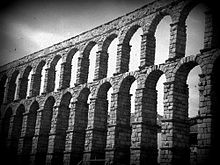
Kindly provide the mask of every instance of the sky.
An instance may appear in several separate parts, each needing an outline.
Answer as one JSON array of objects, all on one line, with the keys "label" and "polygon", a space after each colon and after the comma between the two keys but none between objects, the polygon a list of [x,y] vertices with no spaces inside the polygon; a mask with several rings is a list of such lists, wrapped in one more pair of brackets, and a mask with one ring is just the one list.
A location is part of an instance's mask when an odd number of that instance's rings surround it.
[{"label": "sky", "polygon": [[[0,66],[17,59],[67,39],[117,18],[141,7],[152,1],[153,0],[71,0],[19,0],[15,1],[0,1],[0,36],[1,40],[0,49]],[[189,55],[199,53],[198,50],[202,48],[202,33],[204,30],[202,25],[205,23],[200,21],[202,16],[200,10],[202,7],[194,9],[185,23],[187,23],[187,40],[186,55]],[[169,44],[169,31],[171,20],[169,17],[165,17],[158,25],[155,35],[157,39],[156,55],[155,59],[157,64],[162,63],[167,59]],[[189,81],[191,91],[190,95],[191,99],[191,109],[198,109],[198,93],[195,87],[198,83],[195,77],[199,73],[198,69],[192,73],[192,77]],[[138,31],[132,39],[130,43],[132,46],[131,54],[140,51],[140,37],[141,31]],[[158,93],[161,106],[162,108],[162,98],[163,86],[161,85],[164,79],[162,79],[158,88]],[[135,68],[137,63],[133,63]],[[137,40],[139,40],[139,46],[137,41]],[[88,78],[92,80],[91,76]]]},{"label": "sky", "polygon": [[91,29],[102,24],[110,21],[143,6],[153,0],[81,0],[32,0],[19,0],[15,1],[11,1],[7,4],[1,4],[0,21],[0,35],[2,43],[0,46],[0,53],[1,57],[0,66],[4,64],[52,45]]}]

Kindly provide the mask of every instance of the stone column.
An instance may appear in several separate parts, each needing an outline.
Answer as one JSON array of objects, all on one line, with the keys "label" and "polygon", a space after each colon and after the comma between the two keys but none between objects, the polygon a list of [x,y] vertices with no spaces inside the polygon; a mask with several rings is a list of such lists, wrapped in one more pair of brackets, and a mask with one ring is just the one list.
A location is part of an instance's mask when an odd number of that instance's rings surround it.
[{"label": "stone column", "polygon": [[30,88],[30,92],[29,97],[33,97],[39,95],[40,93],[40,88],[42,81],[41,83],[41,79],[42,75],[38,73],[34,73],[36,74],[32,74],[31,79]]},{"label": "stone column", "polygon": [[27,95],[27,91],[28,81],[28,77],[24,77],[19,79],[18,88],[18,95],[19,97],[17,98],[21,99],[25,99]]},{"label": "stone column", "polygon": [[[10,101],[12,96],[10,94],[10,82],[9,80],[8,83],[7,82],[4,94],[3,103],[5,103],[9,102],[9,99]],[[8,78],[8,80],[12,79],[10,78]]]},{"label": "stone column", "polygon": [[77,69],[78,67],[76,81],[76,85],[86,83],[88,78],[89,64],[89,58],[83,57],[79,57],[78,60],[78,65]]},{"label": "stone column", "polygon": [[161,155],[160,153],[161,159],[161,164],[189,164],[190,157],[189,142],[189,134],[188,111],[188,88],[187,84],[180,82],[176,82],[173,81],[169,82],[165,82],[164,85],[164,90],[165,94],[164,99],[164,116],[162,121],[161,136],[162,143],[161,146]]},{"label": "stone column", "polygon": [[6,148],[7,148],[9,152],[11,144],[12,133],[13,125],[13,124],[15,116],[13,113],[10,118],[10,122],[9,127],[8,134],[6,142],[7,144],[6,143]]},{"label": "stone column", "polygon": [[96,63],[95,70],[94,81],[97,80],[99,80],[106,77],[107,76],[108,60],[108,53],[105,51],[98,51],[96,55]]},{"label": "stone column", "polygon": [[87,116],[88,110],[86,110],[88,105],[84,105],[87,103],[83,103],[80,101],[76,101],[78,102],[72,102],[71,105],[70,112],[68,129],[66,133],[67,133],[66,137],[66,141],[64,155],[64,163],[65,165],[76,164],[80,162],[83,158],[83,154],[85,138],[85,131],[87,124],[86,119],[87,121],[88,115]]},{"label": "stone column", "polygon": [[57,120],[59,108],[59,106],[54,106],[53,111],[51,123],[51,125],[48,141],[48,147],[46,159],[46,164],[52,164],[51,161],[52,163],[52,159],[54,155],[53,156],[54,152],[54,148],[55,140],[56,136],[60,136],[56,134]]},{"label": "stone column", "polygon": [[55,69],[53,68],[46,68],[45,71],[45,76],[44,85],[44,89],[42,94],[46,94],[48,92],[52,92],[54,90],[55,84]]},{"label": "stone column", "polygon": [[107,117],[108,103],[106,99],[107,98],[98,98],[94,99],[89,99],[91,100],[90,103],[88,115],[88,125],[86,130],[85,143],[84,153],[83,158],[84,160],[97,159],[104,159],[105,157],[105,149],[107,137]]},{"label": "stone column", "polygon": [[22,83],[22,78],[19,78],[18,83],[19,84],[14,83],[16,84],[15,91],[15,93],[17,89],[17,92],[15,96],[14,100],[18,100],[22,98],[19,97],[21,97],[23,93],[21,92],[23,92],[22,89],[21,85]]},{"label": "stone column", "polygon": [[201,74],[200,77],[199,90],[200,94],[199,113],[200,117],[197,122],[198,122],[198,137],[197,135],[198,145],[197,160],[199,164],[206,164],[210,162],[214,157],[213,155],[217,156],[216,155],[216,150],[212,151],[213,144],[213,134],[216,134],[216,132],[213,132],[213,126],[214,128],[213,121],[213,117],[214,113],[211,111],[211,107],[213,103],[211,101],[211,74]]},{"label": "stone column", "polygon": [[67,61],[69,62],[64,62],[61,64],[61,68],[60,72],[61,74],[60,76],[59,89],[64,89],[69,87],[70,86],[71,74],[71,61]]},{"label": "stone column", "polygon": [[147,87],[145,88],[141,88],[136,90],[135,107],[135,117],[133,122],[132,123],[131,149],[131,154],[130,158],[131,160],[130,164],[140,165],[147,164],[157,164],[157,126],[156,117],[157,119],[156,103],[157,93],[156,89],[146,89]]},{"label": "stone column", "polygon": [[23,162],[26,160],[22,160],[22,158],[25,154],[25,152],[27,152],[24,147],[24,142],[26,134],[27,125],[27,121],[28,115],[30,113],[24,113],[23,115],[22,128],[21,133],[18,144],[18,149],[17,153],[18,157],[17,156],[18,160],[17,158],[18,162],[18,164],[23,164],[21,163],[26,164],[28,163]]},{"label": "stone column", "polygon": [[128,44],[124,43],[120,43],[119,45],[118,43],[117,52],[116,68],[116,73],[113,75],[115,75],[127,72],[128,70],[129,72],[129,63],[131,46]]},{"label": "stone column", "polygon": [[30,157],[30,161],[31,163],[29,164],[35,165],[35,158],[37,153],[38,145],[39,138],[40,134],[40,130],[41,126],[42,115],[44,108],[40,108],[42,109],[37,110],[37,114],[36,123],[34,136],[32,142],[32,148]]},{"label": "stone column", "polygon": [[149,32],[147,33],[146,33],[141,36],[142,38],[141,42],[141,46],[140,63],[140,67],[138,68],[142,69],[146,67],[147,66],[153,65],[154,64],[155,56],[156,39],[155,38],[154,33],[150,32]]},{"label": "stone column", "polygon": [[219,28],[217,24],[218,21],[214,19],[216,19],[213,14],[212,11],[208,10],[210,11],[205,12],[205,24],[204,41],[204,49],[201,51],[211,50],[209,49],[215,48],[219,46],[218,43],[219,45]]},{"label": "stone column", "polygon": [[131,136],[130,117],[130,95],[127,93],[120,92],[116,93],[112,93],[112,97],[111,101],[113,105],[115,106],[111,107],[110,116],[110,120],[108,126],[107,136],[107,140],[105,156],[106,160],[107,160],[113,163],[116,163],[121,164],[119,163],[129,164],[130,153],[130,149],[131,139],[130,141]]},{"label": "stone column", "polygon": [[186,25],[179,22],[175,22],[175,23],[170,24],[170,40],[169,53],[169,57],[168,61],[170,61],[174,60],[178,58],[181,58],[185,56],[186,40]]}]

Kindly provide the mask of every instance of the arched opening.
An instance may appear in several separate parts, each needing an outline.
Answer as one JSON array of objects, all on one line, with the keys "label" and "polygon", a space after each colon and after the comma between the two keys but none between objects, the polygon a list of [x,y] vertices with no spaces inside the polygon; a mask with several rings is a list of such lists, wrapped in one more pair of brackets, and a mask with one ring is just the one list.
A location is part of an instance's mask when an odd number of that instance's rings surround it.
[{"label": "arched opening", "polygon": [[164,106],[163,102],[164,98],[164,83],[166,82],[166,78],[164,74],[162,75],[161,75],[157,82],[156,86],[157,96],[157,145],[158,153],[157,162],[160,163],[160,159],[161,143],[161,123],[162,125],[161,121],[164,115]]},{"label": "arched opening", "polygon": [[186,41],[186,47],[185,56],[194,55],[198,54],[204,47],[204,42],[205,24],[205,16],[206,6],[203,4],[199,4],[192,9],[188,15],[186,21],[186,27],[187,25],[186,32],[187,36]]},{"label": "arched opening", "polygon": [[46,101],[44,105],[44,109],[43,109],[41,118],[39,134],[38,138],[37,151],[35,158],[35,163],[38,165],[39,165],[46,161],[46,156],[48,148],[48,144],[49,134],[51,126],[51,122],[53,110],[54,105],[55,101],[55,100],[51,95]]},{"label": "arched opening", "polygon": [[183,122],[183,124],[176,127],[177,131],[175,129],[176,136],[183,137],[179,139],[175,139],[179,145],[178,147],[183,151],[180,153],[174,153],[180,156],[181,156],[181,160],[179,160],[185,163],[193,163],[191,164],[197,163],[197,149],[198,141],[197,137],[199,136],[198,128],[199,108],[199,94],[198,90],[199,90],[198,86],[199,80],[199,73],[201,73],[201,69],[196,62],[187,62],[189,63],[184,63],[177,71],[175,77],[174,93],[175,93],[174,100],[175,98],[175,108],[173,116],[173,120],[178,120],[179,122]]},{"label": "arched opening", "polygon": [[40,82],[40,88],[39,92],[41,92],[38,94],[42,94],[44,91],[45,82],[46,72],[47,65],[44,64],[40,73],[41,73],[40,80],[41,84]]},{"label": "arched opening", "polygon": [[[21,76],[20,73],[19,73],[16,78],[14,84],[14,90],[15,88],[13,98],[15,100],[19,99],[18,91],[19,92],[18,90],[20,89],[18,87]],[[11,90],[11,89],[10,88],[10,90]]]},{"label": "arched opening", "polygon": [[155,65],[157,65],[163,63],[167,60],[169,56],[169,52],[170,36],[170,25],[172,22],[171,17],[169,16],[165,16],[159,23],[156,28],[155,34],[156,40],[155,57]]},{"label": "arched opening", "polygon": [[139,69],[140,59],[141,47],[141,43],[143,32],[141,28],[138,28],[131,38],[130,42],[129,43],[130,47],[131,45],[130,54],[129,67],[129,71],[134,71]]},{"label": "arched opening", "polygon": [[[32,73],[31,70],[32,72],[32,67],[30,66],[28,66],[24,71],[23,75],[21,79],[21,83],[19,84],[20,86],[19,94],[19,98],[22,99],[26,98],[29,94],[30,85]],[[28,88],[29,86],[29,90]]]},{"label": "arched opening", "polygon": [[110,116],[111,107],[112,97],[111,99],[113,91],[113,90],[112,86],[108,91],[107,94],[108,108],[107,113],[108,111],[108,122],[109,124]]},{"label": "arched opening", "polygon": [[37,110],[39,109],[39,105],[37,101],[35,101],[31,104],[27,118],[26,131],[23,143],[22,156],[22,160],[23,164],[30,164],[29,160],[32,147],[32,139],[34,135],[35,131],[36,120],[37,116]]},{"label": "arched opening", "polygon": [[77,75],[78,63],[78,59],[80,55],[80,53],[78,50],[73,56],[71,62],[71,74],[70,87],[74,87],[76,82]]},{"label": "arched opening", "polygon": [[8,79],[6,75],[2,76],[2,77],[0,81],[0,104],[1,106],[4,100],[5,94],[5,92],[6,86],[8,82]]},{"label": "arched opening", "polygon": [[119,91],[118,98],[117,103],[118,101],[117,112],[116,122],[118,125],[118,129],[120,130],[120,134],[116,137],[114,138],[118,138],[118,143],[122,146],[118,150],[116,154],[119,154],[120,156],[117,161],[118,162],[122,163],[129,164],[130,160],[130,156],[131,136],[132,131],[131,122],[131,98],[130,89],[132,84],[135,80],[136,79],[132,76],[127,76],[122,82]]},{"label": "arched opening", "polygon": [[134,120],[135,115],[134,117],[135,113],[135,94],[137,87],[137,80],[135,80],[132,84],[130,90],[131,102],[130,106],[131,104],[131,109],[130,107],[131,111],[130,109],[131,116],[131,120],[130,118],[131,124]]},{"label": "arched opening", "polygon": [[187,77],[187,81],[189,92],[189,98],[188,105],[189,103],[188,110],[188,114],[189,118],[193,118],[198,116],[199,114],[199,85],[198,87],[200,80],[199,75],[202,73],[201,68],[200,66],[195,66],[189,73]]},{"label": "arched opening", "polygon": [[114,38],[111,42],[109,46],[107,51],[108,53],[108,64],[107,73],[107,77],[110,77],[114,75],[112,74],[114,74],[116,70],[116,66],[117,52],[117,46],[119,43],[119,42],[118,38]]},{"label": "arched opening", "polygon": [[18,80],[20,77],[19,71],[15,70],[17,71],[14,71],[10,80],[8,89],[6,90],[8,90],[7,93],[7,101],[10,102],[14,100],[15,99],[15,95],[17,95],[17,86]]},{"label": "arched opening", "polygon": [[45,75],[48,77],[45,77],[45,83],[47,83],[43,86],[45,86],[44,92],[43,90],[43,94],[45,92],[56,92],[58,90],[60,81],[61,62],[62,63],[61,57],[60,55],[56,55],[50,63],[50,67],[48,68],[46,68],[46,70]]},{"label": "arched opening", "polygon": [[163,84],[166,80],[165,76],[161,70],[154,70],[149,74],[145,83],[145,87],[143,97],[143,112],[143,117],[147,118],[143,121],[148,123],[147,124],[146,130],[150,132],[147,133],[151,135],[147,135],[146,139],[147,141],[151,141],[152,142],[146,146],[151,150],[151,155],[149,156],[152,158],[147,161],[152,162],[156,163],[154,164],[160,163],[160,157],[161,137],[161,119],[163,118],[164,112],[163,98],[164,96],[164,88]]},{"label": "arched opening", "polygon": [[93,48],[90,49],[89,60],[89,67],[88,78],[88,82],[92,82],[94,78],[95,74],[96,60],[96,54],[98,51],[98,46],[97,44],[91,47]]},{"label": "arched opening", "polygon": [[29,97],[31,93],[30,94],[31,90],[31,80],[33,73],[33,69],[32,69],[29,74],[28,77],[27,91],[27,97]]},{"label": "arched opening", "polygon": [[61,76],[61,67],[62,59],[60,58],[57,62],[55,66],[55,84],[54,91],[58,91],[59,87],[60,80]]},{"label": "arched opening", "polygon": [[25,113],[25,109],[24,105],[20,104],[16,111],[16,115],[14,116],[12,130],[11,135],[10,152],[12,157],[13,157],[14,159],[17,154],[18,144],[21,133],[22,126],[23,116],[24,111]]},{"label": "arched opening", "polygon": [[70,106],[70,101],[72,97],[72,95],[68,92],[62,96],[58,111],[57,121],[56,126],[56,134],[54,142],[54,148],[53,153],[52,164],[62,164],[63,162],[63,153],[65,149],[66,132],[68,127],[68,123],[70,111],[69,104]]}]

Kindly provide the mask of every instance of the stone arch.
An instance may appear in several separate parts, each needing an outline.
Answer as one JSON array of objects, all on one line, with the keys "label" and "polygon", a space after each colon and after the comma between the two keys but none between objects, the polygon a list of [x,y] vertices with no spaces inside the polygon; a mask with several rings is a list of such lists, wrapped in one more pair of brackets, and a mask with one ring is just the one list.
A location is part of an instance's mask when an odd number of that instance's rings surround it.
[{"label": "stone arch", "polygon": [[22,99],[26,98],[27,95],[28,81],[32,81],[30,80],[28,80],[29,75],[32,69],[32,68],[30,65],[26,67],[23,73],[23,75],[21,75],[20,89],[19,87],[20,91],[19,92],[19,98]]},{"label": "stone arch", "polygon": [[62,96],[61,101],[58,107],[58,113],[55,131],[55,137],[53,147],[53,156],[51,162],[53,164],[62,164],[63,162],[63,156],[65,148],[66,132],[68,128],[68,124],[70,112],[70,101],[72,97],[71,93],[67,92]]},{"label": "stone arch", "polygon": [[32,96],[36,96],[40,94],[41,86],[41,85],[44,81],[45,80],[41,78],[43,77],[42,71],[43,73],[43,68],[46,64],[46,61],[45,60],[41,60],[36,67],[35,72],[33,75],[33,80],[31,89],[32,91]]},{"label": "stone arch", "polygon": [[[144,35],[143,39],[148,40],[147,43],[146,48],[149,50],[146,50],[145,56],[147,55],[149,56],[148,59],[151,63],[151,64],[155,64],[155,56],[157,52],[156,53],[156,48],[159,46],[157,40],[159,39],[157,38],[156,37],[156,32],[158,28],[158,25],[163,21],[164,17],[169,16],[171,19],[172,22],[173,17],[168,10],[164,10],[156,13],[155,14],[151,19],[152,19],[149,26],[148,26]],[[169,32],[169,33],[171,37],[170,29]],[[170,42],[168,48],[168,50],[170,46]],[[146,56],[145,58],[147,58]]]},{"label": "stone arch", "polygon": [[[179,13],[179,16],[175,19],[178,19],[175,21],[180,23],[180,25],[185,25],[185,20],[186,22],[187,17],[192,9],[196,6],[201,3],[205,3],[204,1],[200,1],[196,0],[197,1],[186,1],[182,7],[182,9]],[[208,8],[208,4],[204,4],[207,6]]]},{"label": "stone arch", "polygon": [[88,59],[90,54],[91,49],[97,44],[95,41],[92,41],[88,42],[88,43],[84,49],[83,52],[83,58]]},{"label": "stone arch", "polygon": [[89,69],[89,57],[91,49],[96,45],[96,42],[94,41],[90,41],[85,47],[82,53],[82,55],[79,59],[79,76],[76,77],[78,77],[77,84],[86,83],[88,79]]},{"label": "stone arch", "polygon": [[172,21],[173,19],[173,17],[171,13],[169,12],[171,11],[165,10],[155,13],[155,15],[150,19],[152,19],[150,24],[146,30],[146,32],[150,33],[155,34],[155,33],[157,26],[160,22],[165,16],[170,16]]},{"label": "stone arch", "polygon": [[49,96],[46,100],[43,107],[41,119],[40,126],[38,141],[37,148],[37,152],[35,158],[35,163],[37,164],[41,164],[41,163],[46,161],[46,156],[48,148],[49,133],[51,128],[51,122],[55,100],[53,96]]},{"label": "stone arch", "polygon": [[134,24],[127,29],[122,29],[119,36],[119,43],[117,53],[117,61],[116,70],[116,74],[124,73],[128,71],[129,71],[130,52],[131,49],[129,43],[131,39],[134,34],[138,29],[139,28],[143,28],[138,24]]},{"label": "stone arch", "polygon": [[16,84],[16,80],[19,74],[19,72],[20,71],[16,70],[12,73],[12,75],[9,81],[8,89],[6,90],[8,90],[7,93],[7,101],[10,102],[14,100],[14,98],[17,86]]},{"label": "stone arch", "polygon": [[77,48],[72,48],[68,53],[66,59],[66,63],[69,63],[70,64],[72,60],[73,57],[78,50]]},{"label": "stone arch", "polygon": [[[0,82],[0,104],[1,106],[4,100],[5,94],[5,92],[6,86],[8,82],[7,83],[8,79],[8,78],[6,74],[5,74],[1,77]],[[0,116],[1,118],[1,114]]]},{"label": "stone arch", "polygon": [[103,42],[102,47],[102,51],[107,52],[108,48],[113,40],[116,38],[117,38],[117,34],[113,33],[114,34],[111,34],[105,38],[105,40]]},{"label": "stone arch", "polygon": [[[164,70],[158,67],[153,67],[148,73],[145,81],[145,85],[144,89],[140,89],[139,93],[140,92],[142,92],[141,105],[142,119],[143,117],[142,121],[145,125],[146,123],[145,128],[149,135],[142,135],[147,137],[145,138],[147,139],[143,139],[143,143],[146,148],[150,154],[150,159],[147,160],[148,163],[148,160],[150,164],[150,162],[159,163],[160,156],[158,154],[158,139],[158,133],[157,135],[160,126],[159,125],[157,121],[159,116],[158,113],[159,110],[157,109],[158,99],[158,92],[156,87],[158,82],[160,78],[165,72]],[[151,141],[151,144],[147,143],[147,141]]]},{"label": "stone arch", "polygon": [[141,28],[141,26],[137,24],[132,25],[127,31],[126,31],[122,41],[122,45],[123,44],[129,45],[129,43],[133,35],[138,29],[139,28]]},{"label": "stone arch", "polygon": [[[98,51],[96,53],[96,58],[95,75],[94,80],[99,80],[103,78],[107,77],[107,76],[109,69],[110,66],[109,65],[110,62],[114,62],[116,65],[116,61],[112,61],[112,56],[109,56],[109,48],[112,42],[117,38],[117,34],[116,33],[112,33],[107,36],[108,37],[104,36],[105,38],[102,39],[102,41],[99,41],[98,46]],[[116,58],[116,51],[114,55]]]},{"label": "stone arch", "polygon": [[203,64],[203,60],[198,56],[187,56],[189,57],[185,57],[180,60],[175,68],[174,67],[173,73],[174,81],[178,81],[182,79],[183,82],[186,82],[187,76],[191,69],[198,65],[200,65],[201,69],[203,74],[206,73],[206,69],[204,65]]},{"label": "stone arch", "polygon": [[15,157],[17,153],[19,139],[21,135],[22,126],[23,118],[23,114],[25,111],[25,106],[22,104],[20,104],[16,110],[15,115],[13,119],[13,123],[11,132],[10,143],[9,149],[12,156],[12,157],[16,158]]},{"label": "stone arch", "polygon": [[35,99],[30,106],[27,116],[26,126],[25,133],[23,141],[22,156],[22,162],[25,164],[29,164],[30,157],[32,146],[32,140],[34,136],[35,132],[35,129],[37,117],[37,111],[39,108],[39,104]]},{"label": "stone arch", "polygon": [[[131,139],[131,135],[132,131],[130,123],[130,116],[131,118],[130,109],[130,88],[132,84],[135,80],[135,76],[129,75],[124,78],[120,84],[119,90],[118,94],[114,95],[113,100],[117,99],[117,106],[116,108],[111,110],[110,115],[111,124],[112,123],[116,123],[116,126],[119,131],[120,129],[120,133],[119,135],[115,135],[115,139],[117,146],[115,146],[117,149],[118,145],[120,146],[116,152],[118,153],[115,153],[121,155],[116,162],[122,162],[128,164],[129,164],[130,160],[130,155]],[[107,141],[107,147],[108,145],[109,141],[108,143]],[[116,115],[116,117],[113,116]],[[115,120],[117,121],[112,121]],[[119,144],[122,143],[124,144]]]},{"label": "stone arch", "polygon": [[[76,48],[72,48],[68,53],[66,58],[66,62],[64,64],[63,69],[63,73],[62,77],[63,87],[71,87],[71,83],[70,85],[72,79],[73,79],[73,76],[75,76],[74,78],[76,78],[77,74],[78,66],[77,68],[78,62],[78,58],[80,58],[76,56],[76,55],[79,50]],[[73,60],[77,60],[75,68],[72,65]],[[73,73],[74,70],[75,75],[71,74]]]},{"label": "stone arch", "polygon": [[[189,106],[188,108],[189,102],[188,104],[189,93],[188,86],[186,82],[189,73],[194,67],[200,65],[196,62],[195,58],[192,60],[188,60],[191,58],[184,58],[177,67],[179,69],[176,69],[173,76],[174,76],[173,92],[172,96],[173,102],[172,100],[173,107],[172,114],[174,138],[172,142],[176,144],[174,147],[178,148],[178,150],[181,150],[181,153],[177,152],[173,154],[179,155],[184,163],[185,164],[189,163],[190,159],[190,143],[189,139],[190,137],[190,125],[188,116]],[[202,131],[198,131],[197,139],[199,141],[198,137],[202,136],[203,132]],[[204,94],[200,93],[200,97]],[[176,136],[182,137],[181,139]],[[200,76],[200,80],[201,82],[201,78]]]},{"label": "stone arch", "polygon": [[[47,74],[45,85],[46,85],[46,92],[50,92],[54,91],[55,87],[56,73],[56,66],[58,62],[61,58],[61,55],[56,55],[53,59],[49,64],[49,68],[46,70]],[[60,80],[59,77],[58,79]]]}]

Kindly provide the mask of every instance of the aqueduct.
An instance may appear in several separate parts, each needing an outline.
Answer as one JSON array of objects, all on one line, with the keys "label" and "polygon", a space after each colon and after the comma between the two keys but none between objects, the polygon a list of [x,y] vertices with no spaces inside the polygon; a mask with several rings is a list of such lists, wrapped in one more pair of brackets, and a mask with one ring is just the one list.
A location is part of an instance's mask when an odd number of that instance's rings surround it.
[{"label": "aqueduct", "polygon": [[[216,14],[212,6],[207,5],[208,10],[205,14],[204,48],[197,54],[185,57],[186,37],[186,28],[185,23],[187,15],[200,1],[190,0],[156,0],[141,8],[100,26],[57,44],[0,67],[1,134],[1,156],[7,158],[8,163],[33,164],[77,164],[80,160],[103,159],[114,164],[158,164],[157,129],[157,118],[156,101],[157,95],[156,84],[161,75],[165,75],[166,79],[164,86],[164,114],[162,119],[161,130],[160,164],[190,164],[190,124],[188,118],[188,88],[186,82],[188,72],[198,65],[201,69],[199,88],[199,115],[194,121],[196,125],[197,155],[196,160],[197,164],[204,164],[216,158],[215,148],[217,144],[216,124],[219,104],[217,100],[219,93],[217,88],[220,63]],[[154,65],[155,51],[155,30],[162,18],[167,15],[171,16],[169,56],[165,63]],[[143,30],[139,69],[135,71],[129,71],[129,57],[130,47],[129,42],[132,36],[139,27]],[[117,48],[117,59],[115,72],[112,77],[107,77],[108,57],[108,47],[116,37],[119,41]],[[99,45],[96,57],[94,78],[92,82],[87,82],[89,69],[89,57],[90,51],[95,44]],[[135,94],[135,111],[131,122],[129,88],[136,79],[137,87]],[[70,87],[71,75],[71,62],[78,50],[80,55],[77,59],[76,80],[74,87]],[[58,88],[55,92],[56,66],[61,58],[61,65],[60,76]],[[107,101],[107,92],[112,87],[111,102]],[[45,80],[42,72],[45,67]],[[110,112],[107,111],[110,104]]]}]

